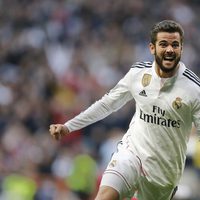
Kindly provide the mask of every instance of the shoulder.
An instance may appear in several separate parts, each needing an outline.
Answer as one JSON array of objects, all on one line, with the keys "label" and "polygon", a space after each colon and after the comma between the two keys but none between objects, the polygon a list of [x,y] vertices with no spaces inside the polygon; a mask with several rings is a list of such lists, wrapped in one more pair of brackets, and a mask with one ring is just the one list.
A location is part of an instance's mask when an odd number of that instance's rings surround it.
[{"label": "shoulder", "polygon": [[132,65],[131,68],[141,69],[150,68],[152,67],[152,62],[150,61],[144,61],[142,62],[137,62]]},{"label": "shoulder", "polygon": [[185,91],[185,95],[187,95],[191,97],[193,99],[197,100],[197,102],[199,102],[200,90],[200,78],[191,70],[187,68],[185,68],[182,74],[183,79],[182,79],[181,83]]},{"label": "shoulder", "polygon": [[142,62],[137,62],[132,65],[130,69],[131,73],[135,75],[146,73],[150,73],[150,72],[152,69],[152,64],[154,64],[150,61],[144,61]]},{"label": "shoulder", "polygon": [[132,80],[130,81],[134,80],[134,81],[142,79],[140,78],[143,77],[144,74],[151,74],[152,72],[152,64],[154,64],[150,61],[144,61],[142,62],[135,62],[130,68],[128,72],[125,77],[129,77],[129,80]]},{"label": "shoulder", "polygon": [[182,74],[185,78],[189,84],[191,84],[193,86],[198,87],[196,88],[200,89],[200,78],[191,70],[187,68],[186,67]]}]

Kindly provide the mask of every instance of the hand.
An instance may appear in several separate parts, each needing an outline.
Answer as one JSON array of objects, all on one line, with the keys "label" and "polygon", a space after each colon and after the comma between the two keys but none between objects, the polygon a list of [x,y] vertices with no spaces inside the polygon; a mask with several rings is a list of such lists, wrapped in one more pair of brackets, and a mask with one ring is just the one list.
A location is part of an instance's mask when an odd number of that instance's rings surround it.
[{"label": "hand", "polygon": [[51,136],[56,140],[60,140],[62,138],[66,135],[69,134],[69,130],[68,129],[65,125],[61,124],[53,124],[51,125],[50,126],[49,131]]}]

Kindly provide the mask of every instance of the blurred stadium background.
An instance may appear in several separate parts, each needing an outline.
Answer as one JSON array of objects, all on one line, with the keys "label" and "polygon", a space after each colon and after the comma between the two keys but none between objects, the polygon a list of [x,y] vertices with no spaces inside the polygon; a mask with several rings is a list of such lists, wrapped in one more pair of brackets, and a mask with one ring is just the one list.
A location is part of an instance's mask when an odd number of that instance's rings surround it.
[{"label": "blurred stadium background", "polygon": [[[127,104],[124,108],[105,119],[73,134],[73,135],[58,142],[53,141],[48,132],[49,123],[63,123],[87,107],[114,86],[119,79],[127,72],[133,62],[143,60],[152,60],[147,47],[149,40],[148,34],[152,24],[163,19],[174,19],[181,23],[185,30],[185,38],[183,61],[199,75],[200,71],[200,0],[167,0],[163,1],[151,0],[67,0],[0,0],[0,128],[0,200],[93,200],[104,168],[115,148],[116,142],[124,133],[134,112],[134,103]],[[176,196],[176,200],[200,200],[200,144],[196,141],[195,128],[191,134],[191,139],[188,145],[188,152],[186,168]]]}]

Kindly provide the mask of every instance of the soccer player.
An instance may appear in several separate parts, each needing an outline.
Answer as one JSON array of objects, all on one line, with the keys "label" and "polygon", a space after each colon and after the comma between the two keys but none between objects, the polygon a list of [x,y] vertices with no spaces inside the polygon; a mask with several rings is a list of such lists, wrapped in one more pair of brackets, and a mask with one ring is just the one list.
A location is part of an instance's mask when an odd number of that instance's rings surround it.
[{"label": "soccer player", "polygon": [[113,155],[103,175],[100,187],[97,195],[96,200],[117,200],[125,198],[130,198],[134,195],[140,200],[170,200],[174,194],[184,169],[186,157],[187,143],[189,139],[190,132],[193,122],[196,127],[198,134],[200,134],[200,79],[180,61],[183,48],[184,32],[181,25],[171,20],[164,20],[154,25],[151,30],[150,34],[151,40],[149,45],[149,49],[154,58],[154,62],[136,62],[127,73],[110,92],[97,101],[86,110],[64,124],[54,124],[50,125],[50,133],[55,139],[59,139],[68,134],[104,118],[113,112],[118,110],[127,102],[134,99],[136,103],[136,111],[130,124],[129,128],[118,145],[118,149]]}]

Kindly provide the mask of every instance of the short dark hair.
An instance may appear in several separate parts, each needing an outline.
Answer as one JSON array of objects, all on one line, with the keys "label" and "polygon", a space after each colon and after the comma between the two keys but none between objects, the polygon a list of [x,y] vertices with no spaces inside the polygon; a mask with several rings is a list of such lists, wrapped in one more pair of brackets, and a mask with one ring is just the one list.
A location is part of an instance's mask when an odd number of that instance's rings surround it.
[{"label": "short dark hair", "polygon": [[184,39],[184,31],[181,25],[178,23],[172,20],[163,20],[163,21],[156,23],[152,28],[150,32],[150,38],[151,36],[150,40],[152,44],[156,44],[155,43],[157,39],[157,34],[160,32],[167,32],[171,33],[178,32],[180,35],[181,40],[181,44],[183,43]]}]

